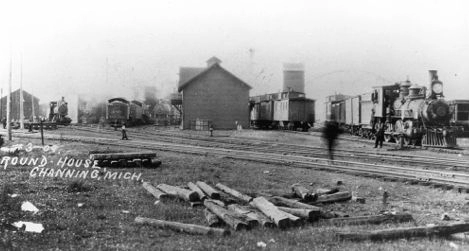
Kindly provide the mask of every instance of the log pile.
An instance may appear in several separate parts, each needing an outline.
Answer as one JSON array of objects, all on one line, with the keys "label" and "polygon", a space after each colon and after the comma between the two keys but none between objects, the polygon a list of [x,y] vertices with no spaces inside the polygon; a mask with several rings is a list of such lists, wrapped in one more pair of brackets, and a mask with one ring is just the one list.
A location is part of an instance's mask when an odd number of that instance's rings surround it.
[{"label": "log pile", "polygon": [[[340,192],[337,188],[329,189],[319,189],[314,192],[309,191],[306,187],[297,184],[291,185],[292,193],[282,196],[276,196],[261,194],[253,197],[221,183],[212,186],[203,181],[196,181],[192,182],[188,182],[186,186],[182,187],[165,184],[159,184],[155,186],[147,182],[143,182],[143,187],[152,195],[159,200],[170,198],[183,200],[192,204],[199,204],[205,207],[203,214],[208,227],[219,227],[224,225],[236,231],[245,230],[257,227],[262,227],[269,228],[276,227],[284,229],[290,227],[295,226],[309,222],[314,222],[320,219],[329,219],[340,215],[323,211],[320,205],[327,203],[350,200],[351,196],[349,192]],[[338,222],[346,222],[342,224],[348,224],[345,220],[334,222],[330,221],[330,225]],[[373,221],[377,222],[381,218],[377,218]],[[361,220],[357,220],[350,223],[352,224]]]},{"label": "log pile", "polygon": [[[339,226],[350,225],[364,225],[411,222],[414,218],[408,214],[384,214],[346,217],[338,212],[329,212],[323,209],[324,204],[348,201],[355,203],[363,203],[352,199],[351,193],[347,191],[340,191],[336,188],[328,189],[323,188],[317,189],[313,192],[303,186],[296,184],[292,186],[292,193],[281,196],[262,194],[252,197],[220,183],[216,184],[215,188],[202,181],[188,182],[187,187],[181,187],[164,184],[153,185],[147,182],[143,183],[143,188],[160,201],[165,198],[176,198],[192,203],[199,203],[205,207],[202,214],[206,221],[206,226],[190,224],[138,217],[135,219],[135,223],[151,225],[162,228],[194,234],[215,235],[229,235],[229,229],[236,231],[244,231],[257,227],[270,228],[277,227],[283,229],[313,222],[320,222],[318,224]],[[348,240],[376,240],[443,235],[469,231],[469,223],[459,223],[445,226],[432,226],[388,229],[362,232],[336,232],[337,239]]]},{"label": "log pile", "polygon": [[103,167],[113,167],[120,168],[133,167],[131,168],[140,167],[155,168],[161,165],[161,161],[156,158],[156,153],[152,152],[127,152],[125,153],[96,153],[90,154],[89,158],[93,161],[97,163],[98,166]]}]

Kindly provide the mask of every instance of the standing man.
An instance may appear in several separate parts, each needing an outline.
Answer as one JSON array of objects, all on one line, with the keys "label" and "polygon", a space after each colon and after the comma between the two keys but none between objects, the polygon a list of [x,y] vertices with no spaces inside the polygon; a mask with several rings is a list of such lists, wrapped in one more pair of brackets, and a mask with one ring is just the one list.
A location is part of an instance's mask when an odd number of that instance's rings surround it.
[{"label": "standing man", "polygon": [[379,145],[381,149],[383,144],[385,133],[385,127],[383,123],[379,123],[378,128],[375,134],[375,147],[373,148],[377,148],[379,143]]},{"label": "standing man", "polygon": [[333,152],[335,144],[335,140],[336,140],[340,132],[339,127],[337,123],[332,121],[328,121],[330,122],[327,122],[323,132],[323,139],[327,142],[329,154],[329,157],[332,161],[333,159]]},{"label": "standing man", "polygon": [[122,133],[122,140],[128,140],[128,137],[127,136],[125,124],[123,124],[121,129]]},{"label": "standing man", "polygon": [[6,129],[6,119],[4,116],[2,119],[2,124],[4,129]]}]

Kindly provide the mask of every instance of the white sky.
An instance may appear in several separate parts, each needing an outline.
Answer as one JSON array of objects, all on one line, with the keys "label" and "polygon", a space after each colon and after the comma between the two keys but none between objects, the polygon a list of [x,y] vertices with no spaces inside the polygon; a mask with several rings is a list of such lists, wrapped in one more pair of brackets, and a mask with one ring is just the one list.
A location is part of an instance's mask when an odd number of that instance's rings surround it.
[{"label": "white sky", "polygon": [[19,87],[20,58],[23,57],[23,84],[25,89],[34,93],[44,102],[72,92],[90,96],[104,94],[133,98],[137,86],[156,85],[162,95],[173,91],[176,86],[179,66],[204,66],[207,59],[215,55],[223,61],[222,65],[253,86],[251,95],[279,91],[282,85],[282,62],[301,62],[305,64],[307,96],[318,100],[318,109],[326,96],[334,93],[357,94],[368,91],[371,86],[404,80],[409,76],[410,80],[419,84],[429,85],[428,69],[436,69],[445,85],[445,94],[448,99],[469,99],[469,1],[297,1],[293,0],[283,1],[202,1],[97,1],[42,1],[12,1],[0,3],[0,86],[6,91],[8,80],[10,50],[13,56],[13,90]]}]

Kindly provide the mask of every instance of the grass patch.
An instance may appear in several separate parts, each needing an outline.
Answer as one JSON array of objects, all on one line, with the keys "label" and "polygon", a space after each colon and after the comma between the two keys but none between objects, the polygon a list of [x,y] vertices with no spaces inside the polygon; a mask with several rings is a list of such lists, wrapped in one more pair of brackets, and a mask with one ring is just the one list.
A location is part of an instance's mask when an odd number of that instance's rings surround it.
[{"label": "grass patch", "polygon": [[[400,240],[389,242],[346,242],[335,239],[334,232],[349,230],[353,231],[369,230],[402,226],[411,226],[412,224],[368,226],[338,227],[328,226],[315,223],[285,230],[256,228],[250,231],[236,232],[226,238],[216,238],[208,236],[196,236],[155,228],[151,226],[135,224],[134,220],[136,216],[205,225],[202,207],[192,209],[187,202],[176,200],[167,200],[154,205],[155,199],[143,189],[140,182],[128,180],[82,180],[28,176],[32,166],[18,166],[0,170],[2,213],[15,212],[19,214],[10,216],[11,221],[19,219],[42,223],[46,229],[41,234],[21,233],[6,229],[1,234],[3,249],[43,250],[48,249],[74,250],[78,249],[99,250],[257,250],[256,242],[262,241],[268,244],[266,250],[443,250],[450,248],[447,239],[430,239]],[[412,186],[353,176],[305,169],[234,160],[207,156],[185,155],[167,152],[157,152],[163,164],[157,169],[112,169],[118,171],[142,172],[142,178],[154,184],[164,183],[185,186],[187,182],[201,180],[213,185],[219,182],[245,193],[256,194],[260,192],[282,194],[289,192],[291,183],[314,184],[311,188],[334,186],[338,180],[343,181],[341,191],[349,191],[366,198],[366,204],[348,202],[325,205],[323,209],[347,213],[351,216],[376,214],[383,209],[381,202],[382,189],[389,192],[389,204],[385,209],[414,214],[419,225],[438,223],[442,213],[449,212],[452,218],[462,218],[468,211],[463,194],[417,186]],[[47,157],[54,162],[64,154],[74,158],[87,158],[90,151],[136,151],[130,148],[68,143],[60,147],[60,153]],[[25,200],[31,201],[41,211],[35,215],[24,215],[18,210],[10,210],[18,207],[18,203]],[[15,203],[9,195],[17,192],[22,198]],[[454,240],[462,251],[469,245]],[[8,208],[3,210],[3,201]]]}]

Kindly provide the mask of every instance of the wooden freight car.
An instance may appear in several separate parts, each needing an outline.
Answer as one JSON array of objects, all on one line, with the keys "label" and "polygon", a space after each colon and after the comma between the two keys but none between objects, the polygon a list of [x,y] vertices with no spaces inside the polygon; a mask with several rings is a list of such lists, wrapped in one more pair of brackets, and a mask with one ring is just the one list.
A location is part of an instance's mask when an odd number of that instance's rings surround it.
[{"label": "wooden freight car", "polygon": [[251,103],[251,125],[257,128],[284,129],[295,130],[300,128],[304,129],[314,124],[315,116],[315,101],[311,99],[306,98],[304,93],[287,91],[288,92],[283,92],[251,97],[250,101]]},{"label": "wooden freight car", "polygon": [[469,100],[452,100],[448,102],[450,106],[453,113],[451,120],[451,124],[459,127],[462,129],[460,135],[460,136],[465,137],[469,137]]},{"label": "wooden freight car", "polygon": [[113,127],[119,127],[128,122],[130,114],[130,108],[129,101],[123,98],[114,98],[108,100],[108,104],[106,108],[106,118],[109,124]]}]

